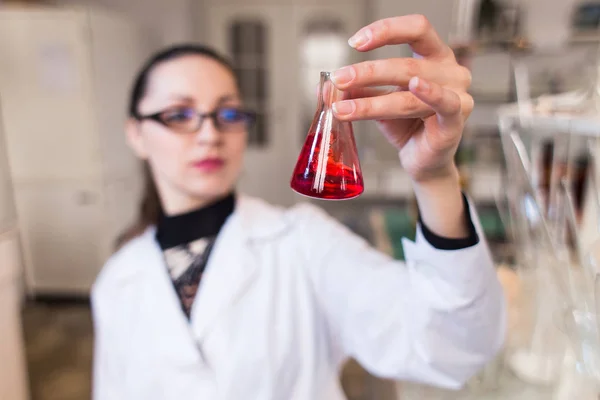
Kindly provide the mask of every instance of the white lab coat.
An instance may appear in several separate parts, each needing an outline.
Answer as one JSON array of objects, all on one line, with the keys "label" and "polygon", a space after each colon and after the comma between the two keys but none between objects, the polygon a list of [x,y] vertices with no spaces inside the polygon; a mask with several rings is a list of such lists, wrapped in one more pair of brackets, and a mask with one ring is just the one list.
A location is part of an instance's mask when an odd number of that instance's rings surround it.
[{"label": "white lab coat", "polygon": [[397,262],[377,251],[315,206],[301,205],[283,210],[253,198],[241,196],[215,244],[188,322],[174,290],[152,228],[120,250],[107,263],[93,287],[92,300],[96,334],[94,377],[94,400],[344,400],[338,376],[342,362],[352,356],[376,376],[424,382],[457,389],[493,356],[503,344],[505,311],[503,295],[479,226],[480,244],[466,249],[445,252],[431,247],[418,230],[416,242],[403,241],[408,263]]}]

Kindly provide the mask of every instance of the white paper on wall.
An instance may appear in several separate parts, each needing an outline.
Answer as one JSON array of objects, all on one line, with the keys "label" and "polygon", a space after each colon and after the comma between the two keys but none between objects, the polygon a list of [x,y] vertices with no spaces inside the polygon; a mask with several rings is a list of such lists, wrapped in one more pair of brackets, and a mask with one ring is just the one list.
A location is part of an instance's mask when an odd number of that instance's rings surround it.
[{"label": "white paper on wall", "polygon": [[71,93],[76,90],[77,76],[77,71],[75,65],[74,55],[67,44],[55,43],[43,45],[39,50],[38,58],[39,78],[39,82],[42,88],[51,92],[58,94],[66,94]]}]

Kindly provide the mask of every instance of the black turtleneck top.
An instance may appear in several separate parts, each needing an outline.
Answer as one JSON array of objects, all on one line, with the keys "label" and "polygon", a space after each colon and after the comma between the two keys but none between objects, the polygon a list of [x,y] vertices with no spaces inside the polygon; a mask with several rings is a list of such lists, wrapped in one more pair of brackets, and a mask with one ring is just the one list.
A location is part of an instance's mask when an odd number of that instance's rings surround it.
[{"label": "black turtleneck top", "polygon": [[[183,214],[171,216],[163,216],[158,223],[156,236],[164,255],[167,267],[175,289],[180,299],[183,311],[189,319],[194,300],[214,242],[222,227],[234,210],[235,204],[235,194],[230,195],[204,207]],[[457,250],[469,247],[478,243],[478,236],[470,216],[469,205],[464,197],[466,222],[469,229],[468,237],[461,239],[452,239],[441,237],[432,232],[421,222],[420,223],[424,238],[434,247],[443,250]]]},{"label": "black turtleneck top", "polygon": [[194,300],[214,242],[221,228],[234,209],[235,203],[235,196],[231,194],[226,197],[204,207],[182,214],[171,216],[163,216],[158,223],[156,237],[163,251],[167,267],[175,289],[180,299],[183,311],[189,319],[192,306]]}]

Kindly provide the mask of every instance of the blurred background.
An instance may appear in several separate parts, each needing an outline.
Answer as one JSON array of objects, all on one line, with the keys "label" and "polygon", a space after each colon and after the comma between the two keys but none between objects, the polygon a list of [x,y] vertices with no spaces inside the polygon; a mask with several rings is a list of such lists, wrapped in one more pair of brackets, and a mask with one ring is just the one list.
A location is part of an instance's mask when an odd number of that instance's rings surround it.
[{"label": "blurred background", "polygon": [[[260,114],[252,133],[240,189],[282,206],[304,201],[289,188],[290,175],[312,119],[316,104],[314,93],[320,71],[330,71],[347,64],[373,58],[411,56],[410,49],[401,45],[363,54],[353,51],[345,42],[359,28],[379,18],[415,13],[425,14],[443,38],[452,45],[460,62],[473,72],[472,93],[477,103],[457,155],[464,189],[476,203],[490,247],[510,291],[516,261],[515,242],[509,231],[503,197],[513,176],[507,171],[497,112],[507,105],[543,94],[557,94],[568,89],[584,62],[595,62],[599,42],[600,1],[562,0],[103,0],[0,1],[0,400],[90,400],[93,331],[87,295],[117,236],[135,217],[141,185],[139,165],[125,145],[123,129],[128,92],[135,73],[147,56],[166,45],[182,42],[202,42],[213,46],[231,58],[240,77],[245,102]],[[363,196],[348,202],[316,202],[379,249],[403,260],[400,237],[414,237],[416,214],[410,184],[397,159],[397,155],[371,123],[355,123],[354,129],[366,186]],[[350,400],[385,399],[520,398],[515,394],[499,396],[498,388],[450,393],[424,387],[376,379],[351,360],[340,378]],[[511,376],[507,381],[521,393],[527,392],[531,382]],[[543,384],[530,398],[551,398]],[[528,63],[527,83],[516,67]],[[554,54],[546,59],[536,54]]]}]

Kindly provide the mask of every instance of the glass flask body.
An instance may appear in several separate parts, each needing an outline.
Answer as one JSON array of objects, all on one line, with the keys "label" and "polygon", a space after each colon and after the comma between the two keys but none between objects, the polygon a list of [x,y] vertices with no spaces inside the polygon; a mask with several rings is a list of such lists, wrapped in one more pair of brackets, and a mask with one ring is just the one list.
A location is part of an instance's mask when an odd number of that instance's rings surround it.
[{"label": "glass flask body", "polygon": [[333,103],[343,100],[346,95],[335,87],[331,81],[329,72],[322,72],[319,87],[318,106],[309,131],[293,172],[290,187],[298,193],[309,197],[328,200],[343,200],[357,197],[364,192],[364,183],[351,122],[341,121],[335,118],[332,107]]}]

